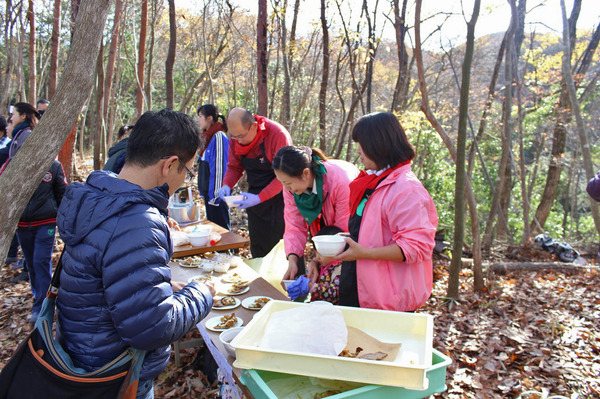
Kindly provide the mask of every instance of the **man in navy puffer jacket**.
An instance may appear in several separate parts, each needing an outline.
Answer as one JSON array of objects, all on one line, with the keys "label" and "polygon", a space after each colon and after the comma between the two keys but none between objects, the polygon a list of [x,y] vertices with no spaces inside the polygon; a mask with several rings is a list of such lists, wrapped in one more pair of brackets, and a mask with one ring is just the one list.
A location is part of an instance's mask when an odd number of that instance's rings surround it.
[{"label": "man in navy puffer jacket", "polygon": [[214,290],[212,286],[194,282],[187,285],[172,281],[168,264],[173,251],[167,223],[167,209],[169,198],[184,181],[192,179],[190,169],[201,140],[198,127],[190,117],[179,112],[166,109],[161,111],[144,113],[134,127],[129,140],[126,164],[118,176],[106,171],[91,172],[85,184],[72,183],[64,195],[57,220],[61,235],[66,245],[60,282],[61,286],[57,301],[60,340],[74,360],[76,366],[92,370],[110,361],[129,346],[148,351],[143,363],[138,390],[138,398],[153,398],[153,381],[164,369],[169,359],[171,343],[181,338],[196,326],[198,322],[208,314],[212,306]]}]

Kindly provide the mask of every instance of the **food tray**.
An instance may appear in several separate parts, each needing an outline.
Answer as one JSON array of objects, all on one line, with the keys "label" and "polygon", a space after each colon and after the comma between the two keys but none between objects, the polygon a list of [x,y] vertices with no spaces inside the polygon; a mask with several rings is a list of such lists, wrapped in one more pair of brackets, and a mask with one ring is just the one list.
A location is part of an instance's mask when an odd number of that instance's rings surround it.
[{"label": "food tray", "polygon": [[[428,388],[424,391],[380,385],[366,385],[328,397],[332,399],[350,398],[373,399],[385,398],[408,399],[419,399],[428,397],[433,394],[442,392],[446,390],[446,369],[451,363],[451,359],[433,348],[432,355],[432,366],[426,370],[426,376],[429,382]],[[276,395],[267,384],[274,380],[291,376],[287,374],[258,370],[243,370],[240,379],[250,392],[251,392],[255,399],[277,399]],[[300,378],[309,379],[309,377],[298,377]]]},{"label": "food tray", "polygon": [[269,302],[231,343],[236,350],[236,359],[234,366],[243,369],[254,369],[281,372],[298,375],[311,376],[328,379],[401,387],[414,390],[424,390],[428,388],[426,371],[432,364],[433,319],[431,315],[339,306],[347,326],[358,328],[383,342],[400,342],[402,345],[396,358],[389,361],[376,361],[343,357],[266,349],[259,346],[266,326],[272,313],[300,306],[309,306],[309,304],[275,300]]}]

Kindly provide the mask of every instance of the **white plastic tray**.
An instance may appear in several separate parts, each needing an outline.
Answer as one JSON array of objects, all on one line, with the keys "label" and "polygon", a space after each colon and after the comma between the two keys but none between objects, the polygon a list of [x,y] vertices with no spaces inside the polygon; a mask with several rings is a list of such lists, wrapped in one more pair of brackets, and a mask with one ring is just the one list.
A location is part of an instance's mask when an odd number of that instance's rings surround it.
[{"label": "white plastic tray", "polygon": [[378,361],[265,349],[259,346],[266,326],[272,313],[308,304],[273,300],[266,305],[231,343],[236,350],[236,359],[234,366],[243,369],[255,369],[340,380],[392,386],[423,391],[429,387],[425,371],[432,366],[433,318],[429,315],[339,306],[347,325],[360,329],[383,342],[401,342],[402,346],[396,358],[388,361]]}]

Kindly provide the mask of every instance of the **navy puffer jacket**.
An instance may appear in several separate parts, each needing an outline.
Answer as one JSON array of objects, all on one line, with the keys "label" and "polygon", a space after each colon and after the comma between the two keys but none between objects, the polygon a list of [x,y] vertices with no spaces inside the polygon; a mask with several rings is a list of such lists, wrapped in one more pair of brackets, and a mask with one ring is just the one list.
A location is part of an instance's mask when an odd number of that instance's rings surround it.
[{"label": "navy puffer jacket", "polygon": [[171,275],[168,263],[172,254],[172,245],[166,221],[166,211],[169,197],[167,185],[148,190],[118,178],[110,172],[94,171],[85,184],[73,183],[68,187],[60,207],[57,221],[61,236],[66,244],[57,303],[59,339],[73,358],[76,366],[92,370],[107,363],[129,346],[147,351],[140,376],[141,380],[155,378],[163,371],[169,359],[171,343],[187,334],[212,308],[212,297],[207,287],[194,281],[175,294],[170,284]]}]

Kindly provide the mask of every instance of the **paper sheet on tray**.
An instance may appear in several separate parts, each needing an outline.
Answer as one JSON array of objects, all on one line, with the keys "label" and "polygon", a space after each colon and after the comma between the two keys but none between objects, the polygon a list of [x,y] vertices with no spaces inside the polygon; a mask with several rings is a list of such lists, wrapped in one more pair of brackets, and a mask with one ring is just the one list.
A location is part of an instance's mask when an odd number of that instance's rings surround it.
[{"label": "paper sheet on tray", "polygon": [[400,343],[386,343],[382,342],[361,330],[353,327],[348,327],[348,343],[344,349],[352,353],[356,351],[357,347],[364,349],[360,352],[359,356],[369,353],[382,352],[388,355],[381,361],[389,361],[393,362],[397,357],[400,348],[402,344]]}]

